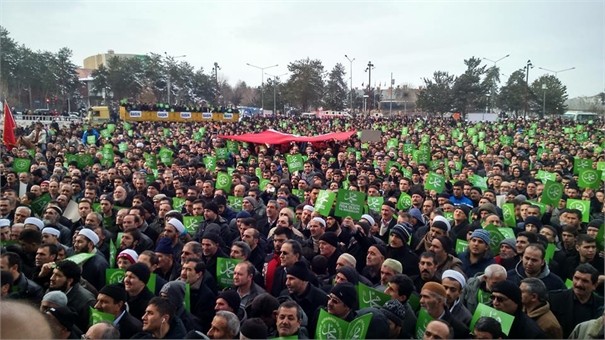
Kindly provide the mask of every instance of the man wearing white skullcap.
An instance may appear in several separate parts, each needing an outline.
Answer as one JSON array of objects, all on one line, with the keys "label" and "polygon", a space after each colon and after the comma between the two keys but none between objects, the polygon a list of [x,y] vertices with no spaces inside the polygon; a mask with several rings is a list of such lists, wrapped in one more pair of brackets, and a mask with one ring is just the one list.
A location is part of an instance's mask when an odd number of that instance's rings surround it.
[{"label": "man wearing white skullcap", "polygon": [[84,254],[90,254],[91,257],[85,260],[82,266],[82,276],[98,290],[102,288],[105,284],[105,271],[109,266],[109,264],[105,257],[97,250],[96,246],[99,242],[99,237],[94,230],[84,228],[80,230],[75,239],[73,247],[76,255],[84,256]]},{"label": "man wearing white skullcap", "polygon": [[163,233],[160,235],[170,239],[173,252],[175,256],[179,256],[182,250],[184,245],[180,240],[180,236],[185,234],[187,232],[183,223],[179,220],[175,218],[170,218],[165,224]]},{"label": "man wearing white skullcap", "polygon": [[56,244],[56,245],[60,244],[58,239],[60,235],[60,231],[54,228],[50,227],[45,227],[42,231],[42,237],[43,243],[52,244]]},{"label": "man wearing white skullcap", "polygon": [[472,316],[470,312],[461,302],[461,295],[466,283],[464,275],[457,271],[453,270],[445,270],[442,275],[442,284],[446,290],[446,304],[450,311],[453,318],[466,325],[470,323]]},{"label": "man wearing white skullcap", "polygon": [[36,229],[40,231],[44,228],[44,222],[38,218],[34,217],[30,217],[25,219],[24,224],[24,229]]},{"label": "man wearing white skullcap", "polygon": [[6,219],[0,219],[0,241],[6,241],[10,240],[10,233],[11,229],[10,227],[11,223],[10,220]]}]

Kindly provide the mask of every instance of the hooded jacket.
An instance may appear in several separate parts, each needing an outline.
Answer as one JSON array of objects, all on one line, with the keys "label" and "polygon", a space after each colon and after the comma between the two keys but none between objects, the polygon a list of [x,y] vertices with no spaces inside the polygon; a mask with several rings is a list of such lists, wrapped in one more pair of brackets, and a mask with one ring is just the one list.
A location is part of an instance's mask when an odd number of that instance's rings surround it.
[{"label": "hooded jacket", "polygon": [[170,281],[162,287],[161,293],[165,293],[167,295],[167,299],[176,307],[175,316],[181,319],[183,325],[188,332],[194,329],[201,329],[198,319],[185,309],[184,301],[185,297],[186,286],[185,282],[181,281]]},{"label": "hooded jacket", "polygon": [[547,301],[540,306],[528,312],[524,310],[529,317],[534,320],[547,336],[548,338],[555,339],[561,339],[563,336],[561,327],[558,321],[550,309],[550,305]]},{"label": "hooded jacket", "polygon": [[[544,265],[541,272],[537,277],[538,278],[543,281],[548,291],[554,290],[567,289],[560,277],[555,274],[550,272],[548,265]],[[523,267],[522,260],[515,266],[515,268],[507,272],[507,280],[511,281],[517,285],[520,285],[522,279],[526,278],[527,276]]]}]

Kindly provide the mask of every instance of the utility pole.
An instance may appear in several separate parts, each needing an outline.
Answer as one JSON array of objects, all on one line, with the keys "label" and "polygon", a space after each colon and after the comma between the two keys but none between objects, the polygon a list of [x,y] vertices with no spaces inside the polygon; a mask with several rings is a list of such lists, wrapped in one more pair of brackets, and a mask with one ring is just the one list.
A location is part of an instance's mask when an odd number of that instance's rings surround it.
[{"label": "utility pole", "polygon": [[527,116],[528,107],[529,87],[529,82],[528,84],[529,78],[529,69],[532,68],[533,68],[533,63],[532,65],[531,60],[528,60],[526,66],[525,65],[526,77],[526,82],[525,95],[524,114],[525,119]]},{"label": "utility pole", "polygon": [[220,70],[221,69],[217,62],[214,62],[213,71],[215,80],[216,88],[216,94],[215,92],[216,99],[215,99],[218,106],[220,107],[220,88],[218,80],[218,70]]},{"label": "utility pole", "polygon": [[392,114],[392,110],[393,94],[393,87],[395,79],[394,81],[393,77],[393,73],[391,71],[390,90],[390,99],[389,112],[389,116],[393,115]]},{"label": "utility pole", "polygon": [[355,62],[355,58],[350,59],[348,56],[348,55],[345,54],[345,56],[348,60],[350,63],[350,83],[349,102],[349,108],[352,114],[353,110],[352,99],[353,83],[353,79],[352,66],[354,60]]},{"label": "utility pole", "polygon": [[[368,84],[368,97],[371,90],[371,72],[375,65],[370,61],[369,61],[365,70],[367,72],[368,72],[369,77]],[[373,105],[370,105],[370,109],[372,106]],[[373,102],[372,104],[374,104]],[[370,110],[371,112],[371,109]]]}]

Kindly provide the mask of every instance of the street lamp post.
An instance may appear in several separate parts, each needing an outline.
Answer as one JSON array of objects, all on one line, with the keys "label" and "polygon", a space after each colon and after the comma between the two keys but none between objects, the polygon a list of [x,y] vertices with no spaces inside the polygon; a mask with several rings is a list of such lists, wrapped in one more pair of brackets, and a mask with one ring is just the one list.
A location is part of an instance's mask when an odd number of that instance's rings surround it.
[{"label": "street lamp post", "polygon": [[267,74],[268,76],[273,77],[274,81],[273,82],[273,92],[274,96],[273,101],[273,115],[275,119],[277,117],[276,104],[276,83],[280,76],[288,75],[285,73],[278,75],[272,75],[268,73]]},{"label": "street lamp post", "polygon": [[352,103],[352,98],[353,84],[353,80],[352,65],[354,60],[355,62],[355,58],[349,58],[348,55],[345,54],[345,56],[350,63],[350,84],[349,103],[349,109],[351,110],[351,114],[353,110]]},{"label": "street lamp post", "polygon": [[[167,97],[168,104],[170,107],[171,103],[171,77],[170,70],[168,70],[167,88],[168,92]],[[177,58],[182,58],[186,57],[186,55],[182,55],[176,56],[173,57],[168,55],[167,52],[164,52],[165,55],[167,59],[172,60],[176,59]]]},{"label": "street lamp post", "polygon": [[[367,72],[368,72],[369,77],[368,84],[368,95],[371,89],[371,72],[375,65],[370,61],[369,61],[365,70]],[[369,95],[368,96],[369,98]]]},{"label": "street lamp post", "polygon": [[[496,68],[497,63],[509,57],[511,55],[509,54],[506,55],[496,60],[494,60],[487,58],[483,57],[482,59],[493,63],[494,64],[493,68]],[[488,100],[486,112],[489,109],[490,105],[491,96],[489,94],[488,96]],[[492,88],[492,92],[494,91],[494,88]],[[495,93],[491,93],[493,94],[491,95],[495,95]]]},{"label": "street lamp post", "polygon": [[265,67],[261,67],[248,63],[245,64],[247,65],[261,70],[261,110],[264,110],[264,70],[267,69],[271,68],[276,67],[279,65],[277,64]]},{"label": "street lamp post", "polygon": [[574,67],[568,68],[556,71],[541,67],[537,67],[540,69],[549,72],[554,73],[555,77],[560,73],[571,70],[573,70],[576,68]]},{"label": "street lamp post", "polygon": [[214,61],[213,71],[215,80],[216,88],[216,92],[215,96],[216,98],[217,104],[220,108],[221,104],[220,101],[221,96],[219,83],[218,80],[218,70],[222,69],[221,68],[216,61],[215,63]]},{"label": "street lamp post", "polygon": [[543,94],[543,105],[542,118],[546,117],[545,116],[545,93],[547,88],[546,84],[542,84]]},{"label": "street lamp post", "polygon": [[528,98],[529,82],[528,84],[529,76],[529,72],[530,68],[533,68],[533,63],[532,65],[531,60],[528,60],[526,65],[525,67],[526,75],[526,79],[525,98],[524,113],[524,117],[527,117],[528,103]]}]

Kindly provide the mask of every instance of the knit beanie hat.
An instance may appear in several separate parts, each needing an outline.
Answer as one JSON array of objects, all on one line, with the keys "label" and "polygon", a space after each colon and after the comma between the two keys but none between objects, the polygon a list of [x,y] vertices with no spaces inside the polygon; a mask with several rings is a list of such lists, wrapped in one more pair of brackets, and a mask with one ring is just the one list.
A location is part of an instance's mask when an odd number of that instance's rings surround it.
[{"label": "knit beanie hat", "polygon": [[136,263],[131,265],[126,269],[126,272],[130,272],[137,276],[140,280],[146,284],[148,283],[151,274],[149,269],[146,264],[140,263]]},{"label": "knit beanie hat", "polygon": [[224,299],[234,312],[235,314],[239,310],[241,301],[241,299],[239,295],[236,291],[232,290],[222,291],[218,296],[217,299],[220,298]]}]

